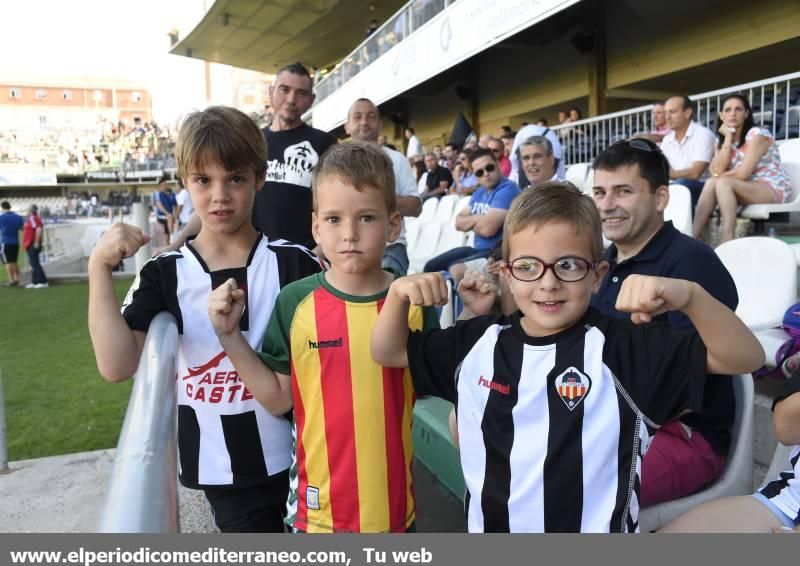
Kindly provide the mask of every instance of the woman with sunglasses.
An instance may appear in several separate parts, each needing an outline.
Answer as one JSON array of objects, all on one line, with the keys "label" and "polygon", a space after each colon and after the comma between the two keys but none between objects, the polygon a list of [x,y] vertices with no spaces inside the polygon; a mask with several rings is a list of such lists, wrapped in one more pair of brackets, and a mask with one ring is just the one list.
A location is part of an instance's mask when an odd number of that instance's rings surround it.
[{"label": "woman with sunglasses", "polygon": [[693,227],[694,237],[699,239],[715,208],[719,206],[721,222],[720,243],[733,239],[736,222],[737,207],[741,205],[783,203],[790,197],[791,186],[789,178],[781,166],[780,159],[773,135],[768,129],[755,126],[748,98],[738,94],[732,94],[723,99],[717,122],[719,137],[715,155],[710,165],[711,177],[705,183],[696,209]]},{"label": "woman with sunglasses", "polygon": [[466,196],[473,193],[478,184],[477,177],[473,174],[470,161],[471,152],[461,151],[458,156],[454,171],[454,192],[461,196]]}]

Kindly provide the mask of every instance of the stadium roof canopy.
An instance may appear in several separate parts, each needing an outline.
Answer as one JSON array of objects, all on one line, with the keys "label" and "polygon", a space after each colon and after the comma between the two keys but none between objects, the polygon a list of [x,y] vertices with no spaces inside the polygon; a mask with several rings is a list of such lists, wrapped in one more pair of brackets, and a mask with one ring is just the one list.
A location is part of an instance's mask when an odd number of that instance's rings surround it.
[{"label": "stadium roof canopy", "polygon": [[364,38],[369,21],[375,17],[381,24],[405,4],[406,0],[376,0],[372,2],[361,0],[216,0],[193,30],[171,49],[170,53],[272,74],[286,64],[299,61],[308,66],[323,68],[336,62],[353,50]]}]

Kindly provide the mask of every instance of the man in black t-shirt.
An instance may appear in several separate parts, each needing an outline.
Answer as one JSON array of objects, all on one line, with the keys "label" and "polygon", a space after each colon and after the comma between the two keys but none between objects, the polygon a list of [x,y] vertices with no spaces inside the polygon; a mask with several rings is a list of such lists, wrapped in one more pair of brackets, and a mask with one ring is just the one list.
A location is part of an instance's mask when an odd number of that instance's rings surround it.
[{"label": "man in black t-shirt", "polygon": [[[279,70],[273,84],[269,89],[274,116],[270,126],[262,130],[267,144],[268,159],[266,181],[261,191],[257,191],[253,206],[252,225],[259,231],[267,235],[270,240],[283,239],[303,245],[317,252],[311,231],[311,218],[312,208],[311,185],[312,171],[322,153],[338,141],[335,137],[323,131],[310,127],[302,121],[302,116],[314,102],[313,79],[300,63],[294,63]],[[174,243],[160,251],[176,251],[190,237],[197,234],[200,228],[199,219],[193,214],[186,226],[179,234]]]},{"label": "man in black t-shirt", "polygon": [[425,155],[425,163],[427,171],[426,186],[426,190],[420,195],[423,201],[433,197],[439,198],[446,194],[453,181],[453,177],[449,170],[439,166],[437,156],[433,153],[429,153]]},{"label": "man in black t-shirt", "polygon": [[302,116],[314,102],[313,80],[306,69],[298,62],[281,69],[269,89],[271,104],[275,112],[274,121],[263,131],[268,147],[268,162],[266,182],[262,190],[257,193],[254,204],[252,221],[255,228],[265,233],[271,239],[284,239],[307,246],[311,249],[316,246],[311,233],[311,218],[312,208],[311,185],[312,171],[322,153],[337,141],[335,137],[323,131],[310,127],[302,121]]}]

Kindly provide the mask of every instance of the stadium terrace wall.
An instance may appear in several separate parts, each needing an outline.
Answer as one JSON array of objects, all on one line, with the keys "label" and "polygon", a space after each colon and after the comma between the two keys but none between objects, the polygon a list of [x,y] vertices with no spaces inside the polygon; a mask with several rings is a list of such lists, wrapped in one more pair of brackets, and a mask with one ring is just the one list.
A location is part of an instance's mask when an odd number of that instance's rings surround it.
[{"label": "stadium terrace wall", "polygon": [[[604,0],[602,8],[603,20],[600,24],[606,39],[606,97],[603,102],[606,113],[639,106],[674,92],[699,92],[797,71],[797,49],[800,45],[800,2],[781,0],[729,0],[721,11],[719,2],[708,0],[671,0],[667,2],[639,2],[632,0]],[[522,121],[532,122],[542,115],[556,125],[558,111],[576,105],[588,116],[590,82],[589,77],[595,63],[592,53],[579,53],[570,40],[575,30],[563,34],[545,45],[537,45],[529,37],[552,24],[546,19],[522,33],[490,47],[384,103],[381,108],[386,117],[397,112],[404,120],[393,128],[384,121],[389,139],[401,140],[401,126],[407,123],[414,127],[425,146],[446,141],[458,111],[462,111],[478,132],[497,133],[506,123],[516,129]],[[581,3],[569,9],[579,11],[586,3]]]}]

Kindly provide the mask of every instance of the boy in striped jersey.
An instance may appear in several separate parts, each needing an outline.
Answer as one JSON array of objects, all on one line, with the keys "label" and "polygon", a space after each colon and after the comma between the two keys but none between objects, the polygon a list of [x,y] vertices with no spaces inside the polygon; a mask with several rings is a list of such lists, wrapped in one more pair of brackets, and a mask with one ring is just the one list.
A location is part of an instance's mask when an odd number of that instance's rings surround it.
[{"label": "boy in striped jersey", "polygon": [[177,140],[176,155],[178,169],[202,223],[200,232],[176,251],[159,255],[144,265],[129,292],[120,314],[110,272],[121,260],[134,254],[149,238],[133,225],[115,224],[100,238],[89,259],[89,329],[100,373],[109,381],[122,381],[135,373],[150,322],[162,310],[173,315],[178,325],[179,347],[176,358],[180,481],[187,487],[203,490],[211,506],[217,526],[224,532],[284,532],[285,499],[287,495],[292,431],[288,419],[269,414],[247,390],[221,346],[207,316],[207,299],[212,290],[232,277],[243,288],[241,301],[246,308],[237,323],[246,341],[259,349],[278,292],[285,284],[322,270],[317,258],[304,248],[281,240],[271,241],[252,227],[251,216],[255,193],[263,187],[268,151],[261,132],[250,118],[236,109],[217,106],[191,114],[184,120]]},{"label": "boy in striped jersey", "polygon": [[[368,345],[373,326],[394,276],[381,268],[386,242],[396,240],[400,230],[392,162],[377,145],[355,142],[333,146],[321,157],[314,171],[312,233],[332,266],[329,271],[296,282],[281,291],[267,329],[267,335],[260,358],[242,338],[237,325],[243,297],[232,280],[215,291],[209,299],[209,316],[227,353],[256,399],[275,415],[294,409],[294,440],[287,522],[297,532],[405,532],[414,528],[415,504],[411,467],[413,454],[411,424],[414,394],[408,370],[378,365],[370,356]],[[416,331],[437,325],[432,310],[415,307],[406,311],[406,324]]]},{"label": "boy in striped jersey", "polygon": [[[480,316],[443,330],[410,333],[404,322],[409,305],[435,304],[446,298],[446,288],[439,274],[418,274],[394,281],[372,335],[372,354],[378,362],[390,367],[410,367],[417,394],[439,396],[456,404],[461,462],[467,490],[465,505],[470,532],[638,532],[640,463],[655,430],[669,418],[700,406],[706,373],[734,374],[752,371],[763,363],[762,347],[735,314],[694,283],[675,279],[631,275],[625,280],[615,308],[631,313],[632,322],[603,316],[588,306],[592,292],[597,289],[608,267],[602,260],[600,219],[593,201],[569,184],[551,182],[525,192],[515,199],[505,222],[502,272],[519,310],[510,316]],[[692,320],[698,332],[681,333],[662,325],[645,323],[666,310],[681,310]],[[487,311],[493,297],[460,287],[465,304],[477,315]]]},{"label": "boy in striped jersey", "polygon": [[800,369],[784,384],[781,392],[773,404],[773,423],[776,436],[779,442],[792,447],[786,466],[777,478],[766,478],[764,484],[752,495],[722,498],[704,504],[694,508],[662,528],[659,532],[705,532],[728,533],[769,532],[791,532],[800,533]]}]

